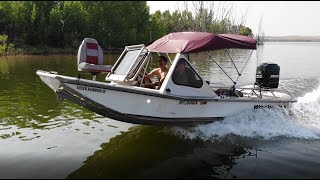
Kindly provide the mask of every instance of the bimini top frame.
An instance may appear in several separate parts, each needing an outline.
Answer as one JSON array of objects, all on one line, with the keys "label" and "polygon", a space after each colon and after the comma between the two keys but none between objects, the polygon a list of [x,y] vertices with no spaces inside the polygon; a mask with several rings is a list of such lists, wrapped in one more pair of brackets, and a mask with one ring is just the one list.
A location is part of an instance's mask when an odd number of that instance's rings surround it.
[{"label": "bimini top frame", "polygon": [[[247,63],[256,47],[257,42],[254,38],[246,36],[234,34],[214,34],[206,32],[178,32],[174,33],[171,33],[157,40],[145,48],[150,52],[173,53],[182,53],[184,54],[200,52],[206,52],[209,56],[228,77],[232,81],[235,86],[237,82],[247,64]],[[233,64],[236,69],[238,74],[238,78],[234,81],[223,69],[214,59],[208,51],[217,50],[221,49],[225,49]],[[245,65],[239,73],[238,69],[234,63],[232,58],[228,50],[229,49],[252,49],[250,54],[246,61]]]}]

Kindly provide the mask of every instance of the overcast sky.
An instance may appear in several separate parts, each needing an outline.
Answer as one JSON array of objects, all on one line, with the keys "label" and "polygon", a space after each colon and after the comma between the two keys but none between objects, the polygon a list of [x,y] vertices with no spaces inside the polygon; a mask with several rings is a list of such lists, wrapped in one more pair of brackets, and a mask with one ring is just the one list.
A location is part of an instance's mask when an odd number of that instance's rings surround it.
[{"label": "overcast sky", "polygon": [[[262,17],[262,29],[266,36],[280,36],[295,35],[316,36],[320,36],[320,1],[231,1],[234,7],[238,12],[243,13],[247,10],[247,17],[246,26],[250,27],[256,35],[259,27],[259,22]],[[150,13],[154,13],[157,9],[162,11],[169,10],[172,12],[178,8],[179,4],[182,5],[181,2],[177,3],[177,1],[146,1],[150,7]]]}]

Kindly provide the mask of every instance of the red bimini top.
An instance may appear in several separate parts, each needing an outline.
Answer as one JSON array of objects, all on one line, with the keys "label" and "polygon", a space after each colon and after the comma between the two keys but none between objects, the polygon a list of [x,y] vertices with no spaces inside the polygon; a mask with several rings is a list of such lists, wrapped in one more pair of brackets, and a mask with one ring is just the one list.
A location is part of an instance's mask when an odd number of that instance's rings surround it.
[{"label": "red bimini top", "polygon": [[175,33],[171,33],[153,42],[153,43],[146,47],[146,49],[152,52],[169,53],[194,53],[198,52],[215,50],[224,49],[256,49],[256,45],[257,41],[254,38],[246,36],[234,34],[214,34],[206,32],[177,32]]}]

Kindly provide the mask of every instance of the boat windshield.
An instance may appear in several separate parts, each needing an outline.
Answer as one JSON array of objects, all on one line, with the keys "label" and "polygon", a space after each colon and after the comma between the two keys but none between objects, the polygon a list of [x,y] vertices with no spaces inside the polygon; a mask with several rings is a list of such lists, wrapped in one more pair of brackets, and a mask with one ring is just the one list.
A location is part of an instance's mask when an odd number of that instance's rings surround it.
[{"label": "boat windshield", "polygon": [[134,61],[139,54],[140,53],[140,49],[136,50],[127,51],[121,60],[114,72],[114,74],[122,75],[126,75],[127,74],[129,69],[135,61]]}]

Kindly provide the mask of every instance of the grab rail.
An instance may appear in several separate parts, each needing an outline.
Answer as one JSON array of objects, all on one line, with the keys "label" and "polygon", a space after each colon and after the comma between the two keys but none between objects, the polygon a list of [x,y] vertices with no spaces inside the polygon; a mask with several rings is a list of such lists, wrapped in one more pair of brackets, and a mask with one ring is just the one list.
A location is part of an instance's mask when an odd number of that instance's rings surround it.
[{"label": "grab rail", "polygon": [[[277,89],[277,90],[269,88],[237,88],[241,91],[248,89],[252,91],[250,92],[253,92],[258,98],[262,98],[262,94],[261,93],[262,91],[267,92],[269,92],[274,96],[272,97],[279,98],[281,97],[277,97],[274,93],[275,92],[280,92],[285,93],[285,94],[290,96],[291,99],[294,99],[292,95],[289,91],[285,90],[281,90]],[[256,91],[260,91],[259,92],[260,95],[257,94]]]},{"label": "grab rail", "polygon": [[[261,92],[270,92],[273,96],[275,98],[281,98],[277,96],[273,93],[276,92],[285,93],[285,94],[290,96],[291,99],[294,99],[292,95],[289,91],[285,90],[274,89],[268,88],[254,88],[246,87],[248,88],[244,87],[240,87],[235,89],[243,93],[244,90],[251,90],[251,93],[255,95],[256,97],[261,98],[263,97],[263,93],[262,95]],[[218,88],[226,89],[230,89],[230,87],[218,87],[210,86],[211,88],[220,89]]]}]

